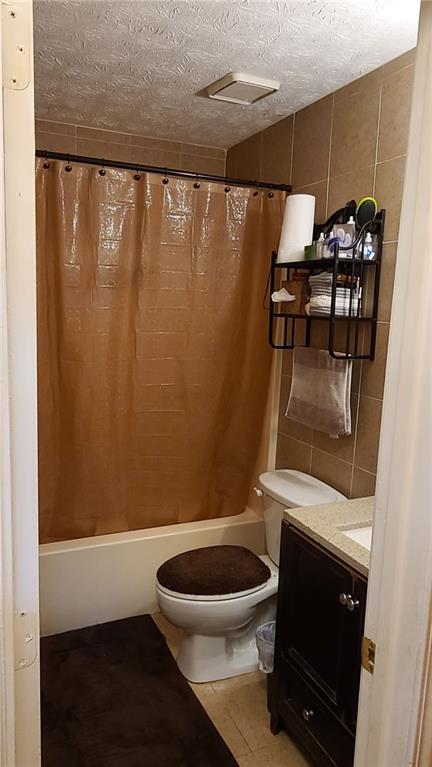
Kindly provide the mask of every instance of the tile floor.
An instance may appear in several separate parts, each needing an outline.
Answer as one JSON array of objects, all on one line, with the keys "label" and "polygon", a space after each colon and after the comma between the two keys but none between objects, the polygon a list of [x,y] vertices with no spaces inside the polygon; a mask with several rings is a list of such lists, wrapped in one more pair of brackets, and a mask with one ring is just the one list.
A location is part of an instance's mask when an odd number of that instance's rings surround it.
[{"label": "tile floor", "polygon": [[[191,684],[192,688],[223,738],[237,760],[239,767],[309,767],[308,763],[284,731],[274,737],[269,730],[269,717],[266,705],[266,677],[260,671],[228,679],[206,684]],[[161,614],[155,614],[153,618],[164,635],[173,654],[175,655],[182,631],[171,625]]]}]

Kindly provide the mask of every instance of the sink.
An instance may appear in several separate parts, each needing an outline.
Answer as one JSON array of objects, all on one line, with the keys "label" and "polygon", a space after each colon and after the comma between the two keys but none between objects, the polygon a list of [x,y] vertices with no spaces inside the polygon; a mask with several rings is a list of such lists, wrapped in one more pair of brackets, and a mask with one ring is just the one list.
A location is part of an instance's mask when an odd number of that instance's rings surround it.
[{"label": "sink", "polygon": [[372,525],[366,525],[368,526],[358,527],[342,531],[344,535],[351,539],[362,546],[366,549],[370,551],[371,547],[372,537],[372,532],[373,528]]}]

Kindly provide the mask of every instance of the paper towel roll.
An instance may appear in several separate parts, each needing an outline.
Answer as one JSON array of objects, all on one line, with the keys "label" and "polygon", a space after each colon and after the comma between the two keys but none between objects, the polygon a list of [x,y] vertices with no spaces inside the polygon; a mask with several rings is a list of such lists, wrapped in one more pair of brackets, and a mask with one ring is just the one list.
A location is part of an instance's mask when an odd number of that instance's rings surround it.
[{"label": "paper towel roll", "polygon": [[312,244],[315,208],[315,196],[306,194],[295,194],[288,197],[286,203],[279,247],[277,258],[277,263],[304,260],[304,246]]}]

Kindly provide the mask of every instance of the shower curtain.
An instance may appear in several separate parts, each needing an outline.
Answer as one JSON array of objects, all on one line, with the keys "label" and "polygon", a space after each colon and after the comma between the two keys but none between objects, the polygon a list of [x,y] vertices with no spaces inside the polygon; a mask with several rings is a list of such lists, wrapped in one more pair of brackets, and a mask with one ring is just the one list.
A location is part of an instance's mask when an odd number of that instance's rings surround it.
[{"label": "shower curtain", "polygon": [[166,184],[160,175],[144,174],[137,180],[131,171],[107,168],[103,176],[96,167],[76,165],[68,173],[62,161],[37,162],[38,333],[40,541],[47,542],[238,514],[246,503],[263,420],[271,358],[263,299],[272,248],[277,246],[286,194],[233,187],[226,192],[223,185],[172,178]]}]

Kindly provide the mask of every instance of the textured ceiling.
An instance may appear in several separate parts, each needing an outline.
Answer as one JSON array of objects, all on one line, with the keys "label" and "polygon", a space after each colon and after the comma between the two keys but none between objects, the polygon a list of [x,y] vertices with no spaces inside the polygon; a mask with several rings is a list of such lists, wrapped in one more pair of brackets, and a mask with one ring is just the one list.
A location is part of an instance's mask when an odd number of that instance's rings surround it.
[{"label": "textured ceiling", "polygon": [[[35,21],[36,112],[39,118],[68,122],[226,148],[397,56],[415,45],[419,0],[139,0],[106,2],[102,0],[35,0]],[[278,93],[250,107],[213,101],[196,95],[203,87],[231,71],[240,71],[279,80],[282,84]]]}]

